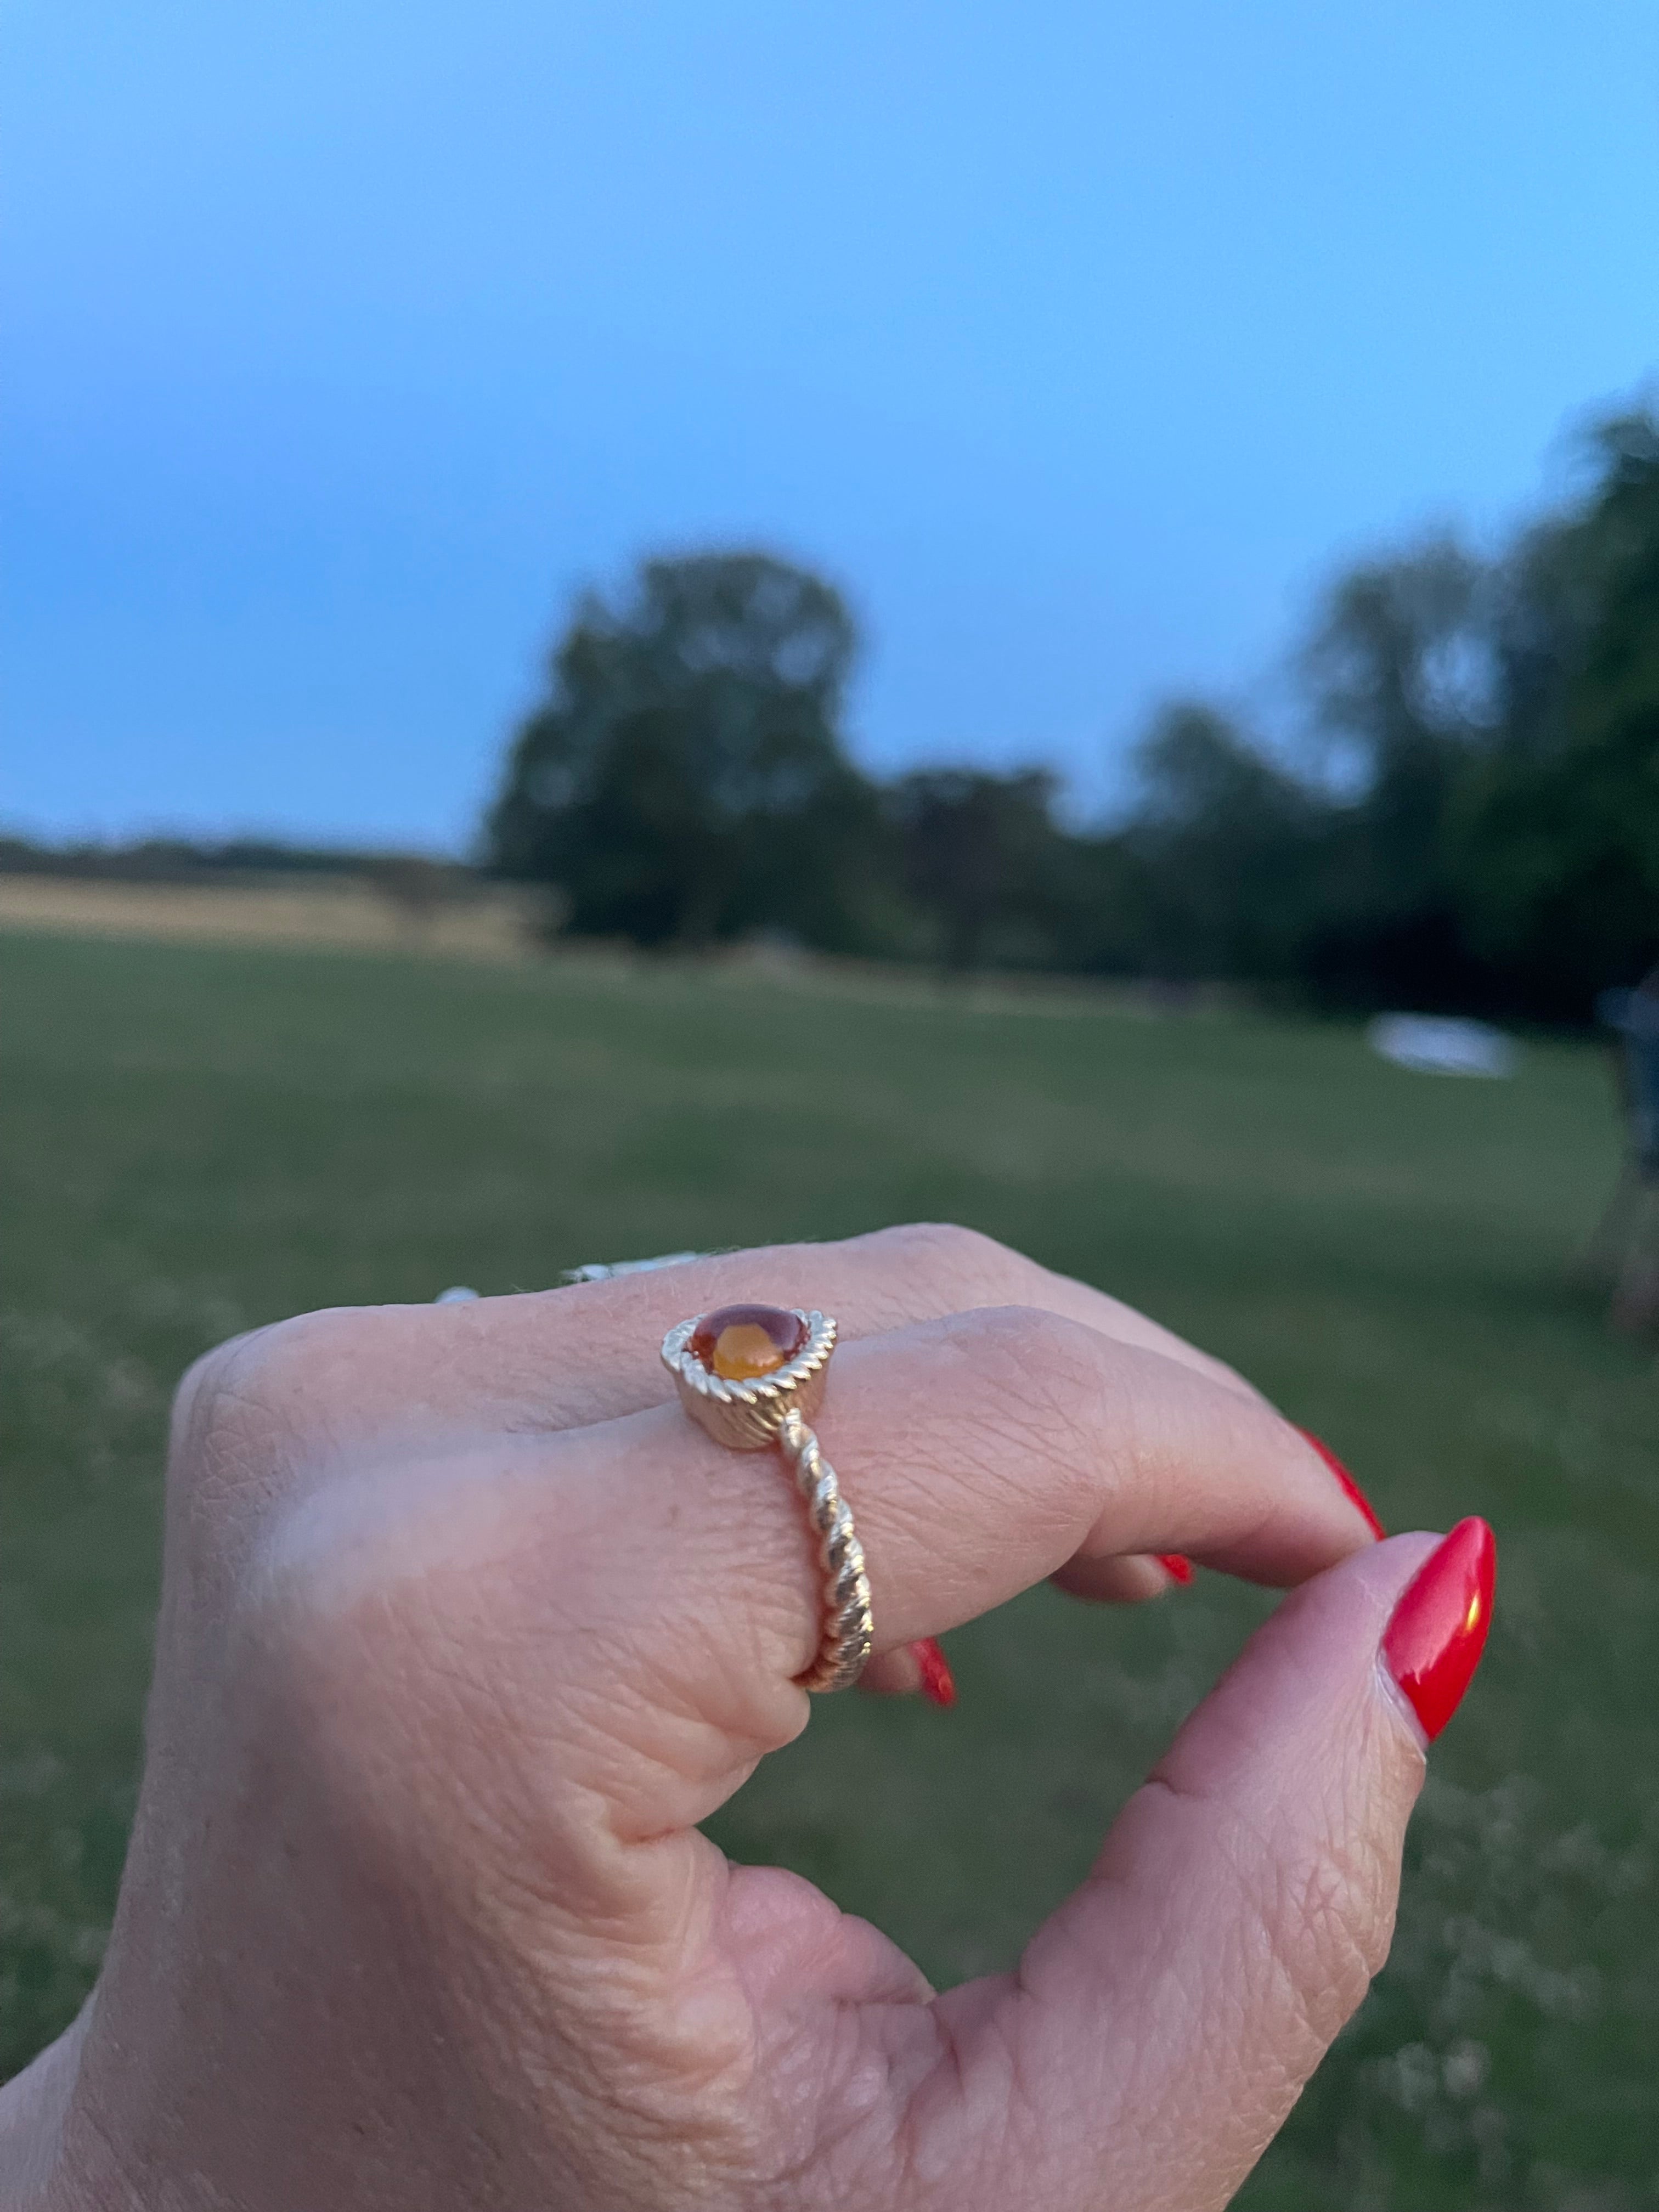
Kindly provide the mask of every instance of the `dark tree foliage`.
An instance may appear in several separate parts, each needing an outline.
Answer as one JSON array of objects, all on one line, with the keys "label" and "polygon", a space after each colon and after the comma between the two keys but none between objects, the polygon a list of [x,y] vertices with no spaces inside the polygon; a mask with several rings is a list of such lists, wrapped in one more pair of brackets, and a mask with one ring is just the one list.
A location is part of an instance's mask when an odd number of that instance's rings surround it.
[{"label": "dark tree foliage", "polygon": [[1659,957],[1659,423],[1638,415],[1606,424],[1597,437],[1602,473],[1597,494],[1581,513],[1532,532],[1504,568],[1497,642],[1503,681],[1503,712],[1459,794],[1451,851],[1468,941],[1534,1010],[1547,1015],[1580,1016],[1600,983],[1633,983]]},{"label": "dark tree foliage", "polygon": [[500,874],[559,884],[575,932],[627,936],[642,944],[698,945],[765,927],[790,931],[809,944],[844,948],[859,943],[860,866],[876,823],[875,797],[843,754],[836,723],[856,638],[841,598],[819,579],[763,554],[742,552],[647,562],[627,604],[588,598],[550,660],[549,696],[520,727],[487,830],[489,865]]},{"label": "dark tree foliage", "polygon": [[1066,866],[1066,840],[1052,817],[1057,779],[1039,769],[1001,775],[981,770],[947,769],[917,771],[901,779],[888,793],[888,811],[897,830],[905,890],[933,923],[938,955],[947,971],[962,974],[986,964],[1053,966],[1063,963],[1066,916],[1057,887],[1056,872]]},{"label": "dark tree foliage", "polygon": [[1359,796],[1358,803],[1327,808],[1322,896],[1299,958],[1308,979],[1329,996],[1382,999],[1425,1007],[1458,1005],[1480,990],[1463,947],[1446,860],[1446,821],[1474,744],[1486,670],[1481,565],[1443,538],[1399,558],[1362,565],[1340,580],[1328,596],[1301,664],[1317,729]]},{"label": "dark tree foliage", "polygon": [[1168,981],[1238,976],[1276,983],[1295,975],[1316,911],[1322,860],[1321,811],[1308,790],[1247,741],[1221,714],[1202,705],[1186,702],[1164,709],[1139,751],[1140,804],[1121,844],[1133,869],[1144,963]]},{"label": "dark tree foliage", "polygon": [[488,835],[497,871],[560,885],[574,929],[691,946],[769,927],[825,948],[939,959],[946,968],[1040,967],[1176,980],[1230,979],[1349,1006],[1392,1005],[1583,1021],[1607,984],[1632,983],[1659,959],[1659,422],[1638,412],[1606,422],[1592,440],[1587,491],[1491,561],[1443,537],[1352,568],[1326,594],[1296,668],[1317,749],[1294,769],[1212,708],[1188,702],[1164,710],[1139,753],[1136,804],[1116,827],[1079,835],[1056,821],[1052,776],[951,768],[917,771],[880,791],[848,762],[837,733],[854,631],[837,594],[812,576],[757,553],[651,562],[625,605],[586,600],[552,659],[549,696],[520,730]]},{"label": "dark tree foliage", "polygon": [[1298,669],[1324,754],[1323,775],[1291,775],[1218,714],[1189,708],[1166,715],[1142,756],[1142,799],[1123,842],[1140,863],[1144,961],[1151,969],[1295,984],[1319,1000],[1583,1021],[1608,983],[1633,983],[1659,958],[1659,424],[1640,413],[1607,422],[1594,436],[1592,486],[1577,507],[1530,530],[1503,558],[1482,562],[1445,538],[1349,571],[1327,595]]}]

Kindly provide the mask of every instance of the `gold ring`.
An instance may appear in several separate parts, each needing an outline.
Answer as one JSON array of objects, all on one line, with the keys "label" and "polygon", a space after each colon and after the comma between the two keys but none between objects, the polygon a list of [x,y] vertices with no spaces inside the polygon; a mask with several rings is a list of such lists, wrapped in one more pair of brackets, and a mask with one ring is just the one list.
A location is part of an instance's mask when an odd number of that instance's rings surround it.
[{"label": "gold ring", "polygon": [[732,1449],[757,1450],[776,1445],[794,1477],[818,1541],[824,1601],[817,1654],[798,1683],[810,1691],[828,1692],[850,1686],[869,1659],[872,1643],[871,1595],[863,1550],[836,1476],[807,1421],[822,1402],[836,1322],[819,1311],[757,1305],[729,1305],[678,1323],[664,1338],[660,1353],[688,1413],[713,1438]]}]

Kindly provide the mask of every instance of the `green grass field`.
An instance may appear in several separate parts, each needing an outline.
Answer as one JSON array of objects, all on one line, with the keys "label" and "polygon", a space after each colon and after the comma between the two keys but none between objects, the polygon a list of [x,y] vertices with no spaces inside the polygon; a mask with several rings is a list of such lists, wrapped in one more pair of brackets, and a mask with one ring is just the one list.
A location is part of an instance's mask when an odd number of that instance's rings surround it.
[{"label": "green grass field", "polygon": [[[1412,1835],[1395,1958],[1240,2203],[1350,2212],[1627,2212],[1659,2203],[1659,1393],[1651,1360],[1612,1341],[1568,1269],[1616,1166],[1607,1073],[1589,1048],[1537,1043],[1507,1085],[1418,1078],[1376,1061],[1352,1030],[1210,1014],[1159,1020],[1101,1007],[985,1010],[897,988],[890,995],[599,963],[486,969],[376,957],[14,939],[4,943],[4,1526],[0,1749],[0,2059],[15,2067],[68,2018],[94,1972],[133,1797],[157,1565],[158,1473],[168,1394],[186,1361],[226,1333],[315,1305],[541,1286],[582,1260],[857,1231],[908,1217],[962,1219],[1124,1296],[1236,1363],[1345,1455],[1394,1528],[1486,1513],[1500,1534],[1499,1614],[1484,1672],[1443,1743]],[[963,1697],[955,1713],[855,1698],[824,1701],[802,1742],[767,1764],[714,1826],[735,1855],[782,1859],[890,1929],[939,1980],[1000,1966],[1085,1868],[1115,1805],[1271,1601],[1205,1575],[1191,1590],[1130,1614],[1086,1610],[1041,1590],[950,1639]],[[850,1812],[835,1778],[852,1737],[873,1782]]]}]

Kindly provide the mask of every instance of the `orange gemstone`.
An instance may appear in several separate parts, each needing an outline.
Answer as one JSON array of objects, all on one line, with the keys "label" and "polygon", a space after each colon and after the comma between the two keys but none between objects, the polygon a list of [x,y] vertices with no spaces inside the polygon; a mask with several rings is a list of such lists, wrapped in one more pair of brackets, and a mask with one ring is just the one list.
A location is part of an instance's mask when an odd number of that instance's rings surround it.
[{"label": "orange gemstone", "polygon": [[806,1325],[796,1313],[763,1304],[726,1306],[702,1317],[690,1340],[689,1350],[708,1371],[730,1381],[754,1380],[776,1370],[803,1350],[809,1338]]}]

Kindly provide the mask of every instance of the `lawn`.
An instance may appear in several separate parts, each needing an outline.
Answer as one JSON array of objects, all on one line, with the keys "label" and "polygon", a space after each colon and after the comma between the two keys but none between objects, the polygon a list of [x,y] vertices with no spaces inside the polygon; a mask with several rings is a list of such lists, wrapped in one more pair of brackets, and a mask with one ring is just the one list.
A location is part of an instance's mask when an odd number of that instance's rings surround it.
[{"label": "lawn", "polygon": [[[1442,1744],[1412,1833],[1395,1957],[1240,2203],[1327,2212],[1632,2212],[1659,2203],[1658,1395],[1651,1360],[1610,1340],[1569,1265],[1613,1176],[1616,1141],[1606,1067],[1588,1046],[1532,1042],[1510,1083],[1414,1077],[1373,1059],[1357,1030],[1212,1012],[1158,1018],[1106,1003],[1024,1006],[599,962],[489,967],[383,957],[17,937],[4,941],[4,1537],[0,1702],[0,2063],[15,2066],[68,2018],[94,1972],[133,1797],[157,1559],[160,1457],[169,1391],[191,1357],[228,1332],[315,1305],[544,1286],[577,1261],[848,1231],[909,1217],[962,1219],[1122,1295],[1236,1363],[1346,1456],[1392,1528],[1486,1514],[1501,1539],[1498,1618],[1484,1672]],[[959,1708],[826,1699],[801,1742],[769,1762],[714,1826],[731,1851],[793,1864],[906,1942],[936,1980],[999,1966],[1085,1868],[1115,1807],[1271,1601],[1206,1575],[1189,1590],[1130,1614],[1086,1610],[1041,1590],[951,1638]],[[852,1809],[837,1782],[852,1737],[872,1781]]]}]

